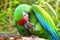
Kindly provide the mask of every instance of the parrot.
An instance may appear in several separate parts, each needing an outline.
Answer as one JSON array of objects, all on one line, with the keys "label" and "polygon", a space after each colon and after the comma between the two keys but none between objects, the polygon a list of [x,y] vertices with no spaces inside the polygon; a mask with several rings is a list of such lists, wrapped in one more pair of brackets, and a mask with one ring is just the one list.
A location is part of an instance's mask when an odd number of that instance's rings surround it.
[{"label": "parrot", "polygon": [[[40,37],[48,38],[48,36],[47,34],[46,31],[44,31],[44,29],[42,27],[40,27],[41,26],[36,18],[36,16],[34,16],[33,12],[30,11],[31,10],[31,6],[30,5],[24,4],[18,6],[16,9],[14,13],[15,23],[16,23],[16,27],[19,33],[24,36],[31,36],[31,35],[37,34],[38,35],[37,33],[39,32],[39,35]],[[26,28],[22,24],[24,24],[24,22],[23,21],[25,20],[22,20],[24,18],[24,15],[23,15],[25,11],[25,13],[28,13],[30,17],[29,17],[29,19],[31,23],[34,24],[36,26],[37,31],[34,32],[34,31],[31,30],[31,31],[26,30]],[[41,34],[46,34],[46,37],[45,37],[45,35],[42,36]],[[21,24],[20,24],[20,20],[21,20]],[[34,17],[32,18],[32,17]],[[39,26],[37,27],[37,26]],[[43,30],[41,31],[41,30]],[[30,12],[30,13],[29,12]],[[25,15],[26,15],[26,14]],[[28,16],[28,15],[27,15]],[[23,23],[22,23],[23,22]],[[37,24],[36,23],[37,23]],[[43,32],[44,31],[44,32]]]},{"label": "parrot", "polygon": [[[19,33],[24,36],[36,35],[40,37],[41,37],[45,38],[43,37],[46,36],[46,38],[48,38],[50,40],[60,40],[59,37],[58,33],[56,29],[56,27],[51,17],[50,16],[44,9],[37,5],[34,5],[30,6],[32,5],[23,4],[21,5],[19,5],[16,9],[14,13],[15,23],[16,21],[16,27]],[[43,34],[44,36],[40,35]],[[50,39],[49,37],[50,35]],[[44,34],[45,34],[45,35],[44,35]]]}]

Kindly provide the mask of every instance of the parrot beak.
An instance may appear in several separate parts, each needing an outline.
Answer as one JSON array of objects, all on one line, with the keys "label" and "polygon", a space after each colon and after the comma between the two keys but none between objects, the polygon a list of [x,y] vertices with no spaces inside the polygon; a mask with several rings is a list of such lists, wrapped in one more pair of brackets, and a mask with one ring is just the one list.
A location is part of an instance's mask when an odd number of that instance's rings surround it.
[{"label": "parrot beak", "polygon": [[29,13],[27,12],[23,12],[24,19],[25,18],[28,22],[29,18]]}]

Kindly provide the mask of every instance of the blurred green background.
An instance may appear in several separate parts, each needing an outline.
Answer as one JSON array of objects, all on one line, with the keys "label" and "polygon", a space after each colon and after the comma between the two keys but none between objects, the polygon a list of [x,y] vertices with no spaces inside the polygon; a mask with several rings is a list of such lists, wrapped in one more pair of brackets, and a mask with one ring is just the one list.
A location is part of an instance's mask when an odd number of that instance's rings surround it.
[{"label": "blurred green background", "polygon": [[[9,33],[9,34],[20,34],[17,32],[17,29],[15,28],[15,20],[13,14],[14,14],[14,11],[16,7],[21,4],[28,4],[28,5],[37,4],[38,5],[39,4],[39,6],[43,7],[51,16],[57,28],[58,31],[60,35],[60,0],[0,0],[0,33]],[[44,1],[47,2],[48,4],[44,4]],[[50,5],[50,7],[52,7],[54,10],[51,9],[51,8],[49,8],[49,5]],[[48,4],[50,4],[48,5]]]}]

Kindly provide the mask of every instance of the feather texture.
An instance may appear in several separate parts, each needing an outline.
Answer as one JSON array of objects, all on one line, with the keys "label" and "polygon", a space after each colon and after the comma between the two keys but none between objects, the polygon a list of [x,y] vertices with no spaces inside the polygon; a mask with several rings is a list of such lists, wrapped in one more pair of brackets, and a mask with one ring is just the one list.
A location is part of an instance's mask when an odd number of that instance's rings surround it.
[{"label": "feather texture", "polygon": [[56,27],[52,19],[48,13],[42,8],[36,5],[34,5],[33,4],[32,9],[35,13],[36,16],[39,21],[43,26],[44,29],[56,40],[60,40],[59,37],[58,33],[56,29]]}]

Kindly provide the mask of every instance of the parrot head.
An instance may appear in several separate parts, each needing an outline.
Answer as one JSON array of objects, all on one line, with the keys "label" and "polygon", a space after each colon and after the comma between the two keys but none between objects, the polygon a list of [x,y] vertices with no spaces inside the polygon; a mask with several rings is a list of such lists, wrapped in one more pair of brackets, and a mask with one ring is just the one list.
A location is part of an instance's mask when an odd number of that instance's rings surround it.
[{"label": "parrot head", "polygon": [[27,22],[28,18],[28,14],[26,13],[29,13],[31,8],[31,6],[26,4],[21,4],[23,5],[19,5],[16,9],[14,13],[14,17],[17,22],[18,20],[18,25],[22,25]]}]

